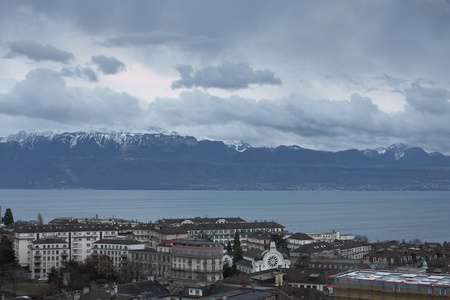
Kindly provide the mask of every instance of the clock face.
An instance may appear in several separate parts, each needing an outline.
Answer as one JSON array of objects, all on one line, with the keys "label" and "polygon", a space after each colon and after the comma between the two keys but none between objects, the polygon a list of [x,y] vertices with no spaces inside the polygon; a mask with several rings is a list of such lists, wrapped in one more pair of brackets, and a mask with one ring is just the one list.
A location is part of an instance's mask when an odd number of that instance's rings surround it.
[{"label": "clock face", "polygon": [[278,264],[278,256],[274,255],[270,255],[267,261],[267,262],[270,268],[271,266],[272,268],[277,266]]}]

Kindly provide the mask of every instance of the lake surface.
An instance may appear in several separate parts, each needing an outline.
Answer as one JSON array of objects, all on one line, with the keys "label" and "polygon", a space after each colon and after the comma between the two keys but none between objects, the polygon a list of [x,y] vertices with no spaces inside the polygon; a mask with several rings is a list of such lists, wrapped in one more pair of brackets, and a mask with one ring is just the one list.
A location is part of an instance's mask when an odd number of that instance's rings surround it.
[{"label": "lake surface", "polygon": [[0,190],[0,202],[3,216],[6,209],[11,207],[15,220],[36,220],[39,212],[46,222],[58,217],[95,217],[96,213],[101,218],[113,217],[147,222],[165,218],[206,217],[241,217],[247,221],[264,220],[278,222],[291,232],[336,231],[365,235],[372,241],[392,239],[409,241],[417,238],[422,241],[437,242],[450,241],[450,192],[398,192],[384,191],[380,192],[366,191],[133,191],[89,190]]}]

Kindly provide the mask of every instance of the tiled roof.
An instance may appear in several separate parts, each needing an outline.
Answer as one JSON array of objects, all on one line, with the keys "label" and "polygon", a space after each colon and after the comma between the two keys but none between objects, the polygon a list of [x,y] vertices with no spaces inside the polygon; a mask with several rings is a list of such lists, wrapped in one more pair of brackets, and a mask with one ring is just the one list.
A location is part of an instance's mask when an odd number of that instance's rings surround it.
[{"label": "tiled roof", "polygon": [[40,238],[42,239],[35,240],[31,243],[36,244],[63,244],[67,243],[64,239],[54,238]]},{"label": "tiled roof", "polygon": [[286,227],[272,221],[270,222],[259,222],[237,223],[225,223],[203,224],[186,224],[181,226],[189,231],[192,230],[209,230],[232,229],[236,230],[245,229],[270,229],[272,228],[283,229]]},{"label": "tiled roof", "polygon": [[67,232],[88,231],[117,231],[118,227],[110,224],[74,224],[62,225],[58,224],[59,225],[17,225],[14,230],[15,232],[22,233],[27,233],[50,232]]},{"label": "tiled roof", "polygon": [[130,245],[139,245],[143,244],[143,243],[129,239],[117,238],[113,238],[109,239],[102,239],[98,241],[94,242],[94,244],[113,244]]},{"label": "tiled roof", "polygon": [[313,238],[304,233],[303,233],[297,232],[299,233],[294,233],[294,234],[288,237],[288,239],[305,240],[314,240]]}]

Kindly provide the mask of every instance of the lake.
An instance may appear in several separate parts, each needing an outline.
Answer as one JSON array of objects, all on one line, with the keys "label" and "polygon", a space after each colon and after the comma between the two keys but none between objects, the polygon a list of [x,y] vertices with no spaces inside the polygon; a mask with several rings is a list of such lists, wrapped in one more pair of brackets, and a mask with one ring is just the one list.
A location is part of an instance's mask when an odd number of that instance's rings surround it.
[{"label": "lake", "polygon": [[0,190],[0,202],[3,217],[6,208],[11,208],[15,220],[36,220],[39,212],[46,222],[58,217],[95,217],[96,213],[101,218],[113,217],[147,222],[165,218],[206,217],[241,217],[247,221],[264,220],[278,222],[291,232],[336,231],[367,236],[371,241],[392,239],[409,241],[417,238],[422,241],[437,242],[450,241],[450,192],[386,191],[151,191],[81,190]]}]

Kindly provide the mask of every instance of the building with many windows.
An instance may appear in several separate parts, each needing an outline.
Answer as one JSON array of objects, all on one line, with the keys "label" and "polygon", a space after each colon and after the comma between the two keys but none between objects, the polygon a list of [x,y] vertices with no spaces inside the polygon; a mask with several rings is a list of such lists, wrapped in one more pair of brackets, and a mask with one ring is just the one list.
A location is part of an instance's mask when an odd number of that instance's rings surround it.
[{"label": "building with many windows", "polygon": [[227,245],[229,241],[233,246],[235,232],[239,231],[241,246],[244,251],[248,249],[247,242],[248,237],[258,232],[266,232],[270,234],[284,234],[285,230],[285,227],[273,221],[269,222],[263,221],[265,222],[249,222],[229,223],[229,222],[209,224],[186,224],[181,226],[189,233],[189,236],[204,238],[206,238],[220,244]]},{"label": "building with many windows", "polygon": [[147,224],[140,224],[132,229],[132,238],[137,241],[145,243],[146,247],[155,249],[158,244],[165,240],[179,239],[183,239],[188,237],[188,232],[184,228],[176,226],[163,225],[159,224],[145,223]]},{"label": "building with many windows", "polygon": [[189,238],[176,241],[172,246],[171,261],[171,278],[207,282],[213,282],[222,279],[223,273],[222,261],[223,255],[223,247],[211,241],[201,239]]},{"label": "building with many windows", "polygon": [[13,238],[15,254],[21,267],[29,267],[31,263],[31,258],[29,249],[33,242],[40,239],[45,239],[58,238],[64,240],[67,246],[68,260],[83,261],[90,255],[93,243],[101,239],[109,237],[115,237],[119,234],[117,227],[109,224],[88,224],[54,225],[30,225],[16,224],[13,230],[14,234]]},{"label": "building with many windows", "polygon": [[46,278],[48,273],[52,267],[59,269],[63,263],[67,261],[69,256],[68,243],[64,239],[56,238],[43,238],[38,240],[32,241],[29,248],[30,256],[30,263],[31,279],[42,279]]},{"label": "building with many windows", "polygon": [[109,256],[116,270],[118,271],[122,270],[129,261],[130,251],[133,250],[142,250],[146,247],[144,244],[130,239],[122,238],[109,238],[100,240],[94,243],[92,253],[93,251],[93,255],[105,255]]}]

